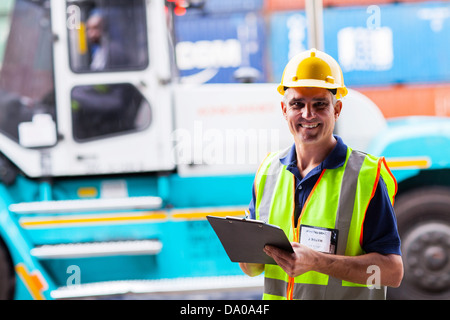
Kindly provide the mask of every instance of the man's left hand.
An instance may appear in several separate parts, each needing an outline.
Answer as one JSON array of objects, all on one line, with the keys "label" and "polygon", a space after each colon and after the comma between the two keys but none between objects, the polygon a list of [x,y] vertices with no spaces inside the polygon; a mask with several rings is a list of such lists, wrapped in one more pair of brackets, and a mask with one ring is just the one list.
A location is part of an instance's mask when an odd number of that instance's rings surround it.
[{"label": "man's left hand", "polygon": [[291,277],[295,277],[312,270],[315,262],[317,252],[311,249],[304,245],[300,244],[296,242],[291,242],[292,247],[295,252],[291,253],[273,246],[267,245],[265,246],[264,251],[266,254],[273,258],[278,265]]}]

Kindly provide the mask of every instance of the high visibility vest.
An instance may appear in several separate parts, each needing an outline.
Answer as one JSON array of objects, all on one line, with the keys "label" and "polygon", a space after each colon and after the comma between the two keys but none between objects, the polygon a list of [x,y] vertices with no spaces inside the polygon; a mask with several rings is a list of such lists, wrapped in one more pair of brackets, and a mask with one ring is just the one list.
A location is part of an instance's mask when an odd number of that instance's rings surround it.
[{"label": "high visibility vest", "polygon": [[[336,251],[337,255],[356,256],[364,254],[362,247],[363,225],[366,211],[376,189],[381,174],[386,185],[392,205],[397,191],[397,184],[385,161],[384,156],[379,158],[348,148],[344,165],[334,169],[324,169],[321,173],[302,209],[296,227],[294,223],[296,177],[279,161],[289,153],[289,148],[283,151],[269,154],[260,166],[255,178],[255,218],[278,226],[283,229],[290,241],[300,242],[300,225],[304,225],[338,230],[338,238]],[[265,264],[265,272],[264,299],[386,299],[386,287],[378,289],[374,286],[363,285],[337,279],[315,271],[310,271],[294,278],[289,277],[278,265],[271,265]]]}]

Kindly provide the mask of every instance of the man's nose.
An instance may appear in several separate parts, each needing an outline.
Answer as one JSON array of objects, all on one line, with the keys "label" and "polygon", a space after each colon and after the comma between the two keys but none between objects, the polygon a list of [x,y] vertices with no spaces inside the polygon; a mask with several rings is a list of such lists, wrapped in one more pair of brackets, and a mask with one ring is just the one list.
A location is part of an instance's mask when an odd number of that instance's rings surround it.
[{"label": "man's nose", "polygon": [[308,119],[313,119],[315,115],[312,107],[310,104],[306,104],[304,108],[302,110],[302,117],[305,119],[310,120]]}]

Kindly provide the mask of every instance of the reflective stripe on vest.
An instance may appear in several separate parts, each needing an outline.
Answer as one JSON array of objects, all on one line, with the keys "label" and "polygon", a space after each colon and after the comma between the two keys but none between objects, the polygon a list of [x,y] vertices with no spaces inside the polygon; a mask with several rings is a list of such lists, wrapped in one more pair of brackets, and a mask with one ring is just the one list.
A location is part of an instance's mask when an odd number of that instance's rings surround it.
[{"label": "reflective stripe on vest", "polygon": [[[301,224],[337,229],[339,230],[337,250],[336,254],[354,256],[364,253],[361,247],[364,217],[370,200],[373,196],[381,173],[386,184],[392,203],[397,189],[396,182],[389,170],[383,158],[377,158],[348,148],[345,164],[340,168],[323,170],[317,182],[304,205],[296,228],[294,228],[295,192],[295,178],[279,160],[288,154],[290,148],[281,152],[270,154],[263,162],[255,178],[255,192],[256,196],[255,211],[257,219],[280,226],[285,232],[291,241],[299,241],[299,229]],[[294,279],[289,277],[280,267],[273,265],[265,265],[265,291],[264,298],[273,299],[381,299],[385,298],[385,289],[370,289],[366,286],[336,279],[314,271],[308,272]]]}]

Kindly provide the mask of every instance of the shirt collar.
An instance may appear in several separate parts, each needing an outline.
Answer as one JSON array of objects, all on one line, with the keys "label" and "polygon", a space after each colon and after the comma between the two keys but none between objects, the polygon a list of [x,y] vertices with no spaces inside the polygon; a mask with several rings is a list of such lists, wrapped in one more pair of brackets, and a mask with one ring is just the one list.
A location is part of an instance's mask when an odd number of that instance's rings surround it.
[{"label": "shirt collar", "polygon": [[[334,169],[343,166],[345,162],[347,153],[347,147],[339,136],[335,135],[334,134],[334,138],[338,141],[336,145],[329,155],[327,157],[319,166],[323,169]],[[280,162],[284,165],[286,165],[288,169],[292,167],[297,167],[297,161],[295,143],[294,143],[291,148],[288,154],[284,157],[280,158]]]}]

